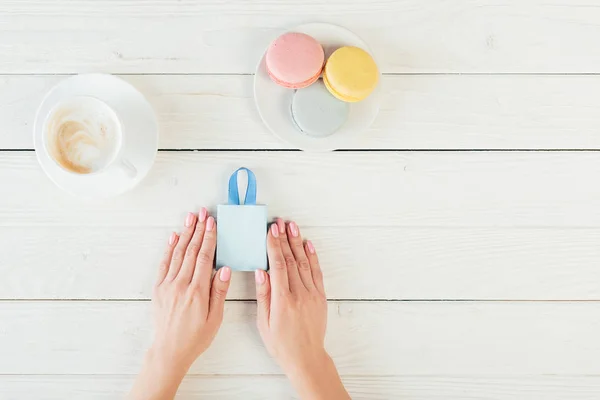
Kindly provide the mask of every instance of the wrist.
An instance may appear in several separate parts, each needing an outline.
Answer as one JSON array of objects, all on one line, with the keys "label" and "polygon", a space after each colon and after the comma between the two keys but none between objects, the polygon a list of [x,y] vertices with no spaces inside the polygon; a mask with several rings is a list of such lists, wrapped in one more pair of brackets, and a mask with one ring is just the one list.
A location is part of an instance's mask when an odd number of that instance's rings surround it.
[{"label": "wrist", "polygon": [[162,353],[151,347],[148,351],[144,359],[142,369],[134,384],[129,398],[133,400],[161,400],[174,397],[181,382],[187,372],[188,367],[172,363],[169,359],[164,357]]},{"label": "wrist", "polygon": [[333,361],[326,351],[323,350],[297,363],[295,367],[290,367],[287,374],[292,384],[302,399],[325,400],[332,400],[351,399],[345,390]]},{"label": "wrist", "polygon": [[309,379],[312,375],[317,373],[320,368],[332,360],[324,348],[311,351],[307,351],[303,352],[303,357],[299,359],[293,360],[282,365],[285,374],[291,379]]},{"label": "wrist", "polygon": [[191,366],[191,362],[176,359],[172,354],[172,352],[168,351],[157,345],[153,345],[148,350],[145,356],[144,362],[144,366],[150,370],[155,371],[170,379],[183,378]]},{"label": "wrist", "polygon": [[151,376],[157,387],[162,388],[178,387],[186,374],[190,366],[174,360],[166,354],[153,347],[148,350],[148,351],[145,357],[143,370],[147,372],[148,376]]}]

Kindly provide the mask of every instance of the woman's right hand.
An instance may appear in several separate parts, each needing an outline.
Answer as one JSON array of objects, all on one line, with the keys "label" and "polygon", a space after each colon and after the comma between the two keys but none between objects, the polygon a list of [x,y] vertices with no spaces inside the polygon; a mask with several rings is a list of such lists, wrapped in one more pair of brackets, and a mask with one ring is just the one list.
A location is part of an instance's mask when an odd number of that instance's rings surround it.
[{"label": "woman's right hand", "polygon": [[325,350],[324,343],[327,319],[327,301],[324,289],[322,275],[314,245],[309,241],[304,244],[297,225],[293,222],[286,224],[280,219],[270,227],[267,239],[270,275],[260,269],[255,272],[258,305],[257,322],[258,329],[268,351],[290,379],[302,398],[336,400],[350,398],[344,388],[332,360]]}]

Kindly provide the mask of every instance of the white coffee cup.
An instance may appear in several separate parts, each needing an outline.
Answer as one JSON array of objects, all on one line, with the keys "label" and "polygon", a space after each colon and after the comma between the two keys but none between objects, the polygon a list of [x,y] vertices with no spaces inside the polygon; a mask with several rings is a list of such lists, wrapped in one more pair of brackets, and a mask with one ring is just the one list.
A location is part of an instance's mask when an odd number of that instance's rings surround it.
[{"label": "white coffee cup", "polygon": [[114,166],[119,168],[130,177],[136,177],[137,171],[131,162],[122,157],[123,141],[123,132],[122,125],[118,116],[112,108],[104,102],[96,98],[88,96],[76,96],[61,102],[54,106],[45,119],[43,131],[43,147],[54,163],[68,173],[80,175],[98,174]]}]

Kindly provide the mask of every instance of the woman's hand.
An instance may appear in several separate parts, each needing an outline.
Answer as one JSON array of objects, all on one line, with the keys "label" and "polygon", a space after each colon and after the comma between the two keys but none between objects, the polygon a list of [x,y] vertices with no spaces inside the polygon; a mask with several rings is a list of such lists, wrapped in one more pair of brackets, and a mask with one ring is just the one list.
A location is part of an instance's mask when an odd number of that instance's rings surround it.
[{"label": "woman's hand", "polygon": [[222,268],[212,278],[213,266],[216,244],[216,224],[214,218],[207,215],[206,209],[202,209],[197,217],[191,213],[186,218],[185,229],[179,238],[176,234],[171,237],[162,263],[160,267],[154,293],[154,308],[156,335],[152,350],[174,366],[189,368],[196,358],[210,346],[222,322],[225,300],[230,282],[231,270],[227,267]]},{"label": "woman's hand", "polygon": [[335,400],[350,398],[344,388],[335,367],[324,346],[327,318],[327,301],[324,289],[322,275],[314,245],[309,241],[304,244],[297,225],[292,221],[287,225],[279,218],[269,229],[267,241],[270,270],[270,276],[260,269],[256,271],[257,300],[258,304],[257,323],[259,331],[267,349],[288,376],[302,398]]},{"label": "woman's hand", "polygon": [[197,216],[191,213],[186,218],[184,230],[181,235],[172,234],[160,267],[154,293],[155,339],[147,355],[142,372],[136,381],[131,394],[131,399],[173,399],[181,381],[194,361],[210,346],[222,322],[225,300],[229,286],[231,274],[230,268],[224,266],[212,278],[213,264],[216,245],[216,224],[213,217],[209,217],[204,207]]}]

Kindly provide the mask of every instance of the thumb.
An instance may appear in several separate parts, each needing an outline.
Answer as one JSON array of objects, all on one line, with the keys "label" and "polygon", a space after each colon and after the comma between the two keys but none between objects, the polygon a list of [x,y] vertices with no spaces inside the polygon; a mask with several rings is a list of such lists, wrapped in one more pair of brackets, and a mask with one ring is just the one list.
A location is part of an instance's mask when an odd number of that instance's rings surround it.
[{"label": "thumb", "polygon": [[211,288],[209,304],[209,310],[208,319],[216,318],[220,321],[222,320],[225,301],[230,284],[231,270],[229,267],[221,267],[214,276]]},{"label": "thumb", "polygon": [[271,292],[269,275],[264,270],[256,270],[255,273],[257,308],[257,323],[259,327],[268,327],[269,323],[271,299]]}]

